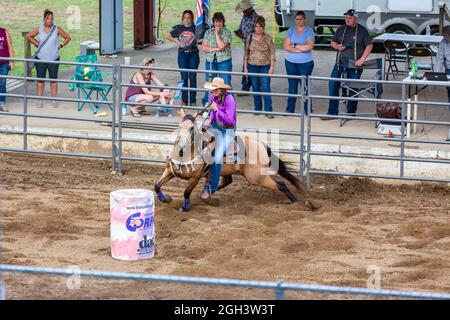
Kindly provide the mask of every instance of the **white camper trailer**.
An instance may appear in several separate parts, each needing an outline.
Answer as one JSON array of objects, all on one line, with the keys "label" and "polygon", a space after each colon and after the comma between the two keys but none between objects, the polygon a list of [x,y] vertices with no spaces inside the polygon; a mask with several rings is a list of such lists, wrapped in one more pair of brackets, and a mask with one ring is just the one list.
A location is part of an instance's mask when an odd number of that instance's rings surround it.
[{"label": "white camper trailer", "polygon": [[344,23],[344,18],[343,13],[352,8],[358,12],[359,16],[359,22],[363,25],[372,33],[382,33],[387,32],[392,33],[425,34],[428,25],[432,34],[438,34],[439,30],[439,9],[440,3],[445,3],[448,7],[450,4],[450,0],[441,1],[437,0],[275,0],[275,16],[281,31],[295,24],[294,23],[295,12],[302,9],[306,15],[308,24],[315,29],[316,34],[323,34],[325,29],[328,28],[334,33],[335,28]]}]

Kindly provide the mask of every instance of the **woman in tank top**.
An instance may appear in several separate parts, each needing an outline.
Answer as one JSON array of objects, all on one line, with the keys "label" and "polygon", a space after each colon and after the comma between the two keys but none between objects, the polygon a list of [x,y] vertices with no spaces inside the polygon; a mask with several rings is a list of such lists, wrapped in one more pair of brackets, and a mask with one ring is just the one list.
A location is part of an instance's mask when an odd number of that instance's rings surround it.
[{"label": "woman in tank top", "polygon": [[[71,39],[70,35],[54,24],[54,19],[53,12],[48,9],[46,9],[44,13],[43,23],[37,28],[27,34],[26,37],[38,50],[38,54],[36,58],[40,60],[53,61],[60,61],[60,50],[68,44]],[[37,78],[46,78],[47,69],[48,71],[50,79],[57,79],[58,77],[59,64],[49,63],[36,63]],[[37,87],[39,96],[43,96],[44,92],[44,81],[39,79]],[[58,86],[56,82],[52,82],[50,83],[52,97],[56,97],[57,95]],[[44,106],[43,101],[39,100],[35,106],[40,108]],[[53,107],[58,107],[58,101],[52,101]],[[64,40],[63,43],[60,43],[59,37],[61,36]],[[34,38],[39,35],[39,42]],[[45,41],[44,46],[39,45]],[[46,40],[47,37],[51,37],[47,41]]]},{"label": "woman in tank top", "polygon": [[[131,86],[127,88],[125,96],[125,101],[129,102],[140,103],[152,103],[156,101],[160,98],[160,91],[152,91],[148,88],[144,87],[137,87]],[[153,70],[149,69],[141,69],[132,75],[130,82],[130,84],[150,85],[152,81],[158,86],[162,86],[164,85],[154,74]],[[130,112],[133,117],[140,118],[141,114],[145,112],[145,106],[139,105],[135,106],[130,106]],[[142,62],[143,67],[153,67],[155,60],[151,58],[145,58]]]}]

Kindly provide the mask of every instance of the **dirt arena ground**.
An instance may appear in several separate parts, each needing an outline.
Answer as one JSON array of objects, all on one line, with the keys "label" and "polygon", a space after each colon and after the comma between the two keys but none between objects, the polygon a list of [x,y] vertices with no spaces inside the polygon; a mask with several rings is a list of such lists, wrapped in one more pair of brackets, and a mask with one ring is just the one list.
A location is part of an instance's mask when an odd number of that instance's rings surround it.
[{"label": "dirt arena ground", "polygon": [[[322,205],[319,210],[312,212],[299,205],[293,205],[280,193],[249,185],[238,176],[232,185],[215,196],[211,203],[205,204],[199,198],[199,187],[193,193],[193,210],[189,213],[178,212],[185,183],[174,179],[164,189],[175,199],[171,205],[157,204],[156,225],[157,254],[154,259],[132,262],[111,259],[109,236],[109,192],[122,188],[151,188],[162,172],[162,168],[141,163],[125,163],[126,174],[122,177],[110,174],[110,163],[106,161],[13,154],[0,154],[0,200],[3,229],[3,263],[12,264],[57,267],[78,266],[83,269],[264,280],[366,287],[369,266],[378,266],[381,271],[381,287],[388,289],[409,289],[442,292],[450,291],[450,189],[444,184],[390,185],[376,183],[368,180],[321,177],[314,179],[313,199]],[[3,274],[9,299],[117,299],[190,299],[273,298],[273,292],[258,290],[83,279],[80,290],[68,290],[65,277]],[[287,298],[351,298],[339,296],[287,293]]]}]

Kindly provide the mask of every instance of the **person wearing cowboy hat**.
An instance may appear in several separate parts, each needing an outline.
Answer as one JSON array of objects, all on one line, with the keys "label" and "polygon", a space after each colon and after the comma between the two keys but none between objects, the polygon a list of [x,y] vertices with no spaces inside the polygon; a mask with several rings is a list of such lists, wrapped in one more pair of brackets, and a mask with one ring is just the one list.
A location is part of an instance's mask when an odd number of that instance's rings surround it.
[{"label": "person wearing cowboy hat", "polygon": [[[249,0],[243,0],[236,5],[235,12],[243,14],[240,24],[239,28],[233,32],[238,36],[238,37],[242,39],[245,48],[248,37],[254,32],[254,25],[257,17],[259,16],[254,9],[254,4]],[[251,85],[251,79],[247,76],[243,76],[241,81],[242,87],[241,91],[250,91]]]},{"label": "person wearing cowboy hat", "polygon": [[218,188],[222,167],[223,158],[229,146],[234,140],[236,128],[236,102],[232,94],[226,92],[231,89],[231,86],[225,83],[223,79],[219,77],[215,77],[212,82],[208,82],[204,84],[204,88],[207,89],[212,90],[209,100],[211,110],[209,119],[205,121],[205,126],[209,127],[215,136],[215,151],[212,163],[210,169],[210,175],[209,184],[206,184],[202,193],[201,194],[201,198],[205,200],[209,199],[212,193],[216,192]]}]

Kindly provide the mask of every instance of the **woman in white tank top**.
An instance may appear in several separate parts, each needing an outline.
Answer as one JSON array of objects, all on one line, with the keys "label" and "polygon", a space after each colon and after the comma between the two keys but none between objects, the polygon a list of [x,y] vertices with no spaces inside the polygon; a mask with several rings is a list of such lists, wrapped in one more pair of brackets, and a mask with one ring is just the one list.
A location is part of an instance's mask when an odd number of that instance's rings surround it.
[{"label": "woman in white tank top", "polygon": [[[34,44],[38,53],[36,59],[50,61],[59,61],[60,55],[60,49],[67,45],[71,39],[70,35],[54,24],[53,12],[48,9],[45,9],[43,22],[39,27],[28,33],[26,37],[30,42]],[[49,74],[49,79],[58,79],[58,74],[59,64],[47,63],[36,63],[37,77],[40,78],[46,78],[47,70]],[[58,85],[55,81],[50,83],[52,97],[57,97]],[[39,80],[37,86],[39,96],[43,96],[44,92],[44,80]],[[36,107],[43,107],[44,105],[41,99],[36,103]],[[54,107],[58,106],[58,101],[53,101],[52,103]],[[60,35],[64,40],[62,44],[60,44],[59,39]],[[34,38],[39,35],[39,42]]]}]

